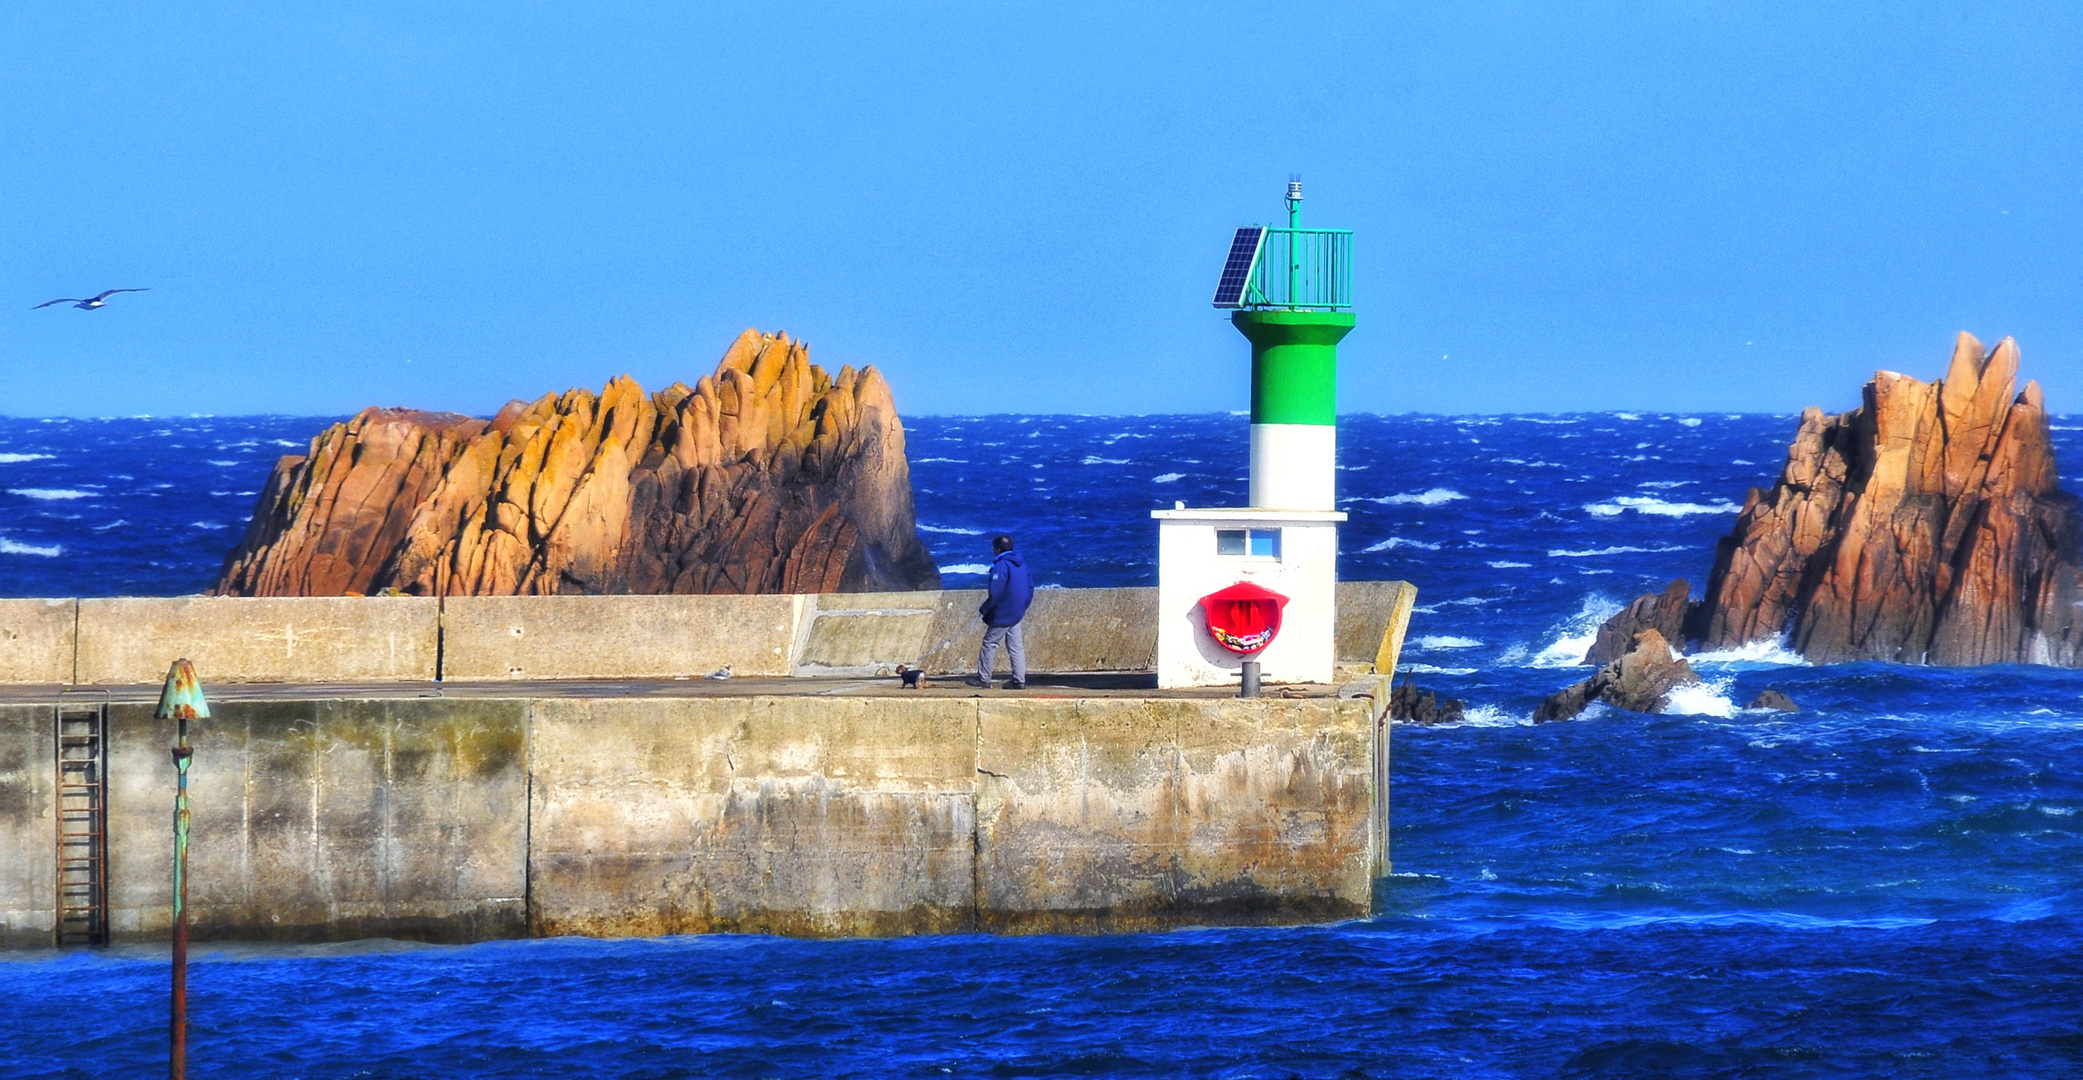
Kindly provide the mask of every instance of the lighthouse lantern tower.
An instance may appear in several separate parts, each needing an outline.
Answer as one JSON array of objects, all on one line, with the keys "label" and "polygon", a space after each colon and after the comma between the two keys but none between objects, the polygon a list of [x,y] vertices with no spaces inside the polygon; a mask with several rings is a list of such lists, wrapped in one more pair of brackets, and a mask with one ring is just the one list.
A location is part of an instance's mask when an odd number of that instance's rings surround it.
[{"label": "lighthouse lantern tower", "polygon": [[[1287,188],[1288,227],[1244,226],[1236,231],[1214,298],[1252,348],[1249,507],[1155,510],[1159,526],[1159,680],[1162,687],[1221,685],[1238,681],[1244,660],[1256,660],[1267,682],[1330,682],[1334,676],[1337,525],[1344,520],[1335,499],[1337,345],[1355,326],[1350,294],[1351,231],[1300,228],[1301,183],[1296,179]],[[1240,607],[1230,600],[1239,585],[1276,595],[1284,611],[1260,649],[1240,653],[1236,642],[1258,643],[1266,631],[1240,634],[1220,624]]]}]

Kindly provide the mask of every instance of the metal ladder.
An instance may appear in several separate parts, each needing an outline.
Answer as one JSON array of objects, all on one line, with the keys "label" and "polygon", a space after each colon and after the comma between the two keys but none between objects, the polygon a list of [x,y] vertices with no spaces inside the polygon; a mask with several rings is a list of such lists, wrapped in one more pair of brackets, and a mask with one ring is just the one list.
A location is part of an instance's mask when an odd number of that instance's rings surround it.
[{"label": "metal ladder", "polygon": [[58,945],[102,945],[108,942],[107,865],[107,703],[63,704],[56,707],[56,759],[58,794],[57,835],[57,906],[56,939]]}]

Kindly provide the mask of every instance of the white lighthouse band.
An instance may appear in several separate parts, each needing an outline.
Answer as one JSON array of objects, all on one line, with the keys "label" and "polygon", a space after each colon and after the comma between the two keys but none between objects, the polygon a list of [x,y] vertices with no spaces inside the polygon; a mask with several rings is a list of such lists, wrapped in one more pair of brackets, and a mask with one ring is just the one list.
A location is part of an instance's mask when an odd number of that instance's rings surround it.
[{"label": "white lighthouse band", "polygon": [[1249,504],[1256,508],[1300,510],[1335,510],[1336,425],[1324,424],[1254,423],[1250,429],[1250,463]]}]

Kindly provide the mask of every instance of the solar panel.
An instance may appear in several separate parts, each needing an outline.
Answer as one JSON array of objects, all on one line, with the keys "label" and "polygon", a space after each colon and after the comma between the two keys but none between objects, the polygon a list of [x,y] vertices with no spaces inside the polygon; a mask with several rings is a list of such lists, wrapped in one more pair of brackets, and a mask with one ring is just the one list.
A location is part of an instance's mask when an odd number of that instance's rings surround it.
[{"label": "solar panel", "polygon": [[1212,305],[1219,308],[1237,308],[1242,306],[1244,293],[1257,260],[1264,233],[1263,226],[1245,226],[1237,229],[1227,257]]}]

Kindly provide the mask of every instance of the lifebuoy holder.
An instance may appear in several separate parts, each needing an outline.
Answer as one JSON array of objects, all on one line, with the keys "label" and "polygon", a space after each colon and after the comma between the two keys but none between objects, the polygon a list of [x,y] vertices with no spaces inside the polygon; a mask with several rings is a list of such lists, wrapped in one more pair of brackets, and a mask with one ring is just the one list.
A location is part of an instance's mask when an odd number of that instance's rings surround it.
[{"label": "lifebuoy holder", "polygon": [[1271,644],[1281,628],[1283,610],[1289,598],[1248,581],[1242,581],[1202,597],[1199,603],[1205,615],[1208,632],[1218,645],[1231,652],[1248,655],[1258,653]]}]

